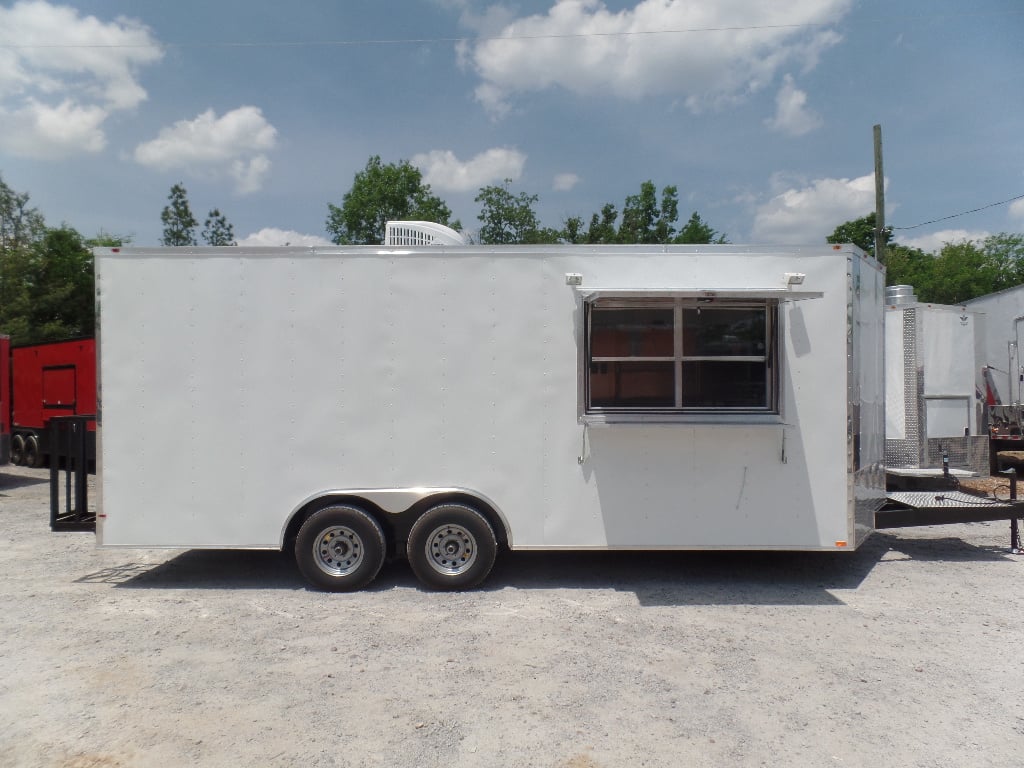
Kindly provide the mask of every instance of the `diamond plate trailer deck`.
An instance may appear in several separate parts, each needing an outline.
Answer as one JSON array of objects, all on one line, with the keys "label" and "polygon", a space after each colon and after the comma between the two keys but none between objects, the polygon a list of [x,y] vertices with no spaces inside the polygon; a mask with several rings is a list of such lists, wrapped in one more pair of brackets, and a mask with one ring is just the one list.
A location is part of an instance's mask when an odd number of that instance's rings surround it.
[{"label": "diamond plate trailer deck", "polygon": [[[1022,550],[1017,520],[1024,516],[1024,503],[1014,498],[1006,500],[979,497],[957,490],[890,492],[884,505],[875,513],[875,529],[881,529],[1006,520],[1011,524],[1011,551],[1018,555]],[[1015,488],[1011,495],[1016,497]]]}]

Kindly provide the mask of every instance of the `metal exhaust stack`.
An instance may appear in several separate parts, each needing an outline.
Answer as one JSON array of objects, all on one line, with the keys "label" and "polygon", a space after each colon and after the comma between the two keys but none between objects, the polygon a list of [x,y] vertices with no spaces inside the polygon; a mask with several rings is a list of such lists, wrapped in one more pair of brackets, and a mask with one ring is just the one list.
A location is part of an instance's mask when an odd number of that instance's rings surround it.
[{"label": "metal exhaust stack", "polygon": [[918,299],[914,293],[914,288],[910,285],[894,285],[885,287],[885,301],[886,305],[891,306],[911,304],[917,303]]}]

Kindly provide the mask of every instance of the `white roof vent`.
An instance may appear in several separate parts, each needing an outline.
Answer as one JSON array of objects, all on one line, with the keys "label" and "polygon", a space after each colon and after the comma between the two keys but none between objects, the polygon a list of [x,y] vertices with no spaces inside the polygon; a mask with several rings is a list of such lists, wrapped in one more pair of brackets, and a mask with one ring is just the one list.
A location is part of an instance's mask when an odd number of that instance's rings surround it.
[{"label": "white roof vent", "polygon": [[388,246],[459,245],[466,245],[465,238],[457,231],[444,225],[425,221],[395,221],[386,223],[385,236],[383,245]]}]

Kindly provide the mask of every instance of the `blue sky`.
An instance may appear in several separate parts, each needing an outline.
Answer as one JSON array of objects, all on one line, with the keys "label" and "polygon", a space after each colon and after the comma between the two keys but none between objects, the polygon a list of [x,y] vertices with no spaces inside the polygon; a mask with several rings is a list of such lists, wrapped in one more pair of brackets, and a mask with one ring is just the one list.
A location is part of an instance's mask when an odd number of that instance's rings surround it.
[{"label": "blue sky", "polygon": [[[907,227],[1024,195],[1024,9],[1019,0],[902,0],[644,0],[551,0],[500,4],[470,0],[373,1],[299,0],[289,4],[256,0],[79,0],[0,3],[0,173],[8,185],[29,195],[51,224],[65,222],[89,236],[100,230],[131,236],[137,245],[158,244],[161,213],[171,184],[182,181],[199,220],[214,206],[227,215],[242,243],[323,242],[328,201],[338,204],[369,156],[414,162],[468,230],[478,227],[478,188],[511,179],[510,191],[539,195],[537,210],[544,225],[558,227],[569,216],[588,218],[608,201],[618,206],[646,180],[679,188],[681,220],[694,210],[733,242],[819,243],[837,224],[874,210],[872,125],[883,125],[888,224]],[[975,213],[897,232],[897,239],[931,249],[945,241],[1024,230],[1024,198]]]}]

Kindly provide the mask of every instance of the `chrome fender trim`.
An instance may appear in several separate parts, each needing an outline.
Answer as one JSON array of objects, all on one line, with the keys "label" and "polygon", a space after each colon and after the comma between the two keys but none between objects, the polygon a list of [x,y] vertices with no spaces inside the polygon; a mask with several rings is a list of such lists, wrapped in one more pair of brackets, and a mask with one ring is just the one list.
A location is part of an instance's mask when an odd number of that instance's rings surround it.
[{"label": "chrome fender trim", "polygon": [[423,500],[433,496],[460,494],[478,499],[495,512],[504,528],[509,547],[512,547],[513,535],[507,519],[500,507],[484,494],[474,490],[462,487],[413,487],[409,488],[357,488],[353,489],[339,488],[324,490],[310,495],[293,508],[281,530],[280,541],[283,548],[285,537],[285,532],[297,513],[312,502],[322,498],[337,496],[345,496],[361,498],[375,505],[388,514],[396,515],[404,512]]}]

